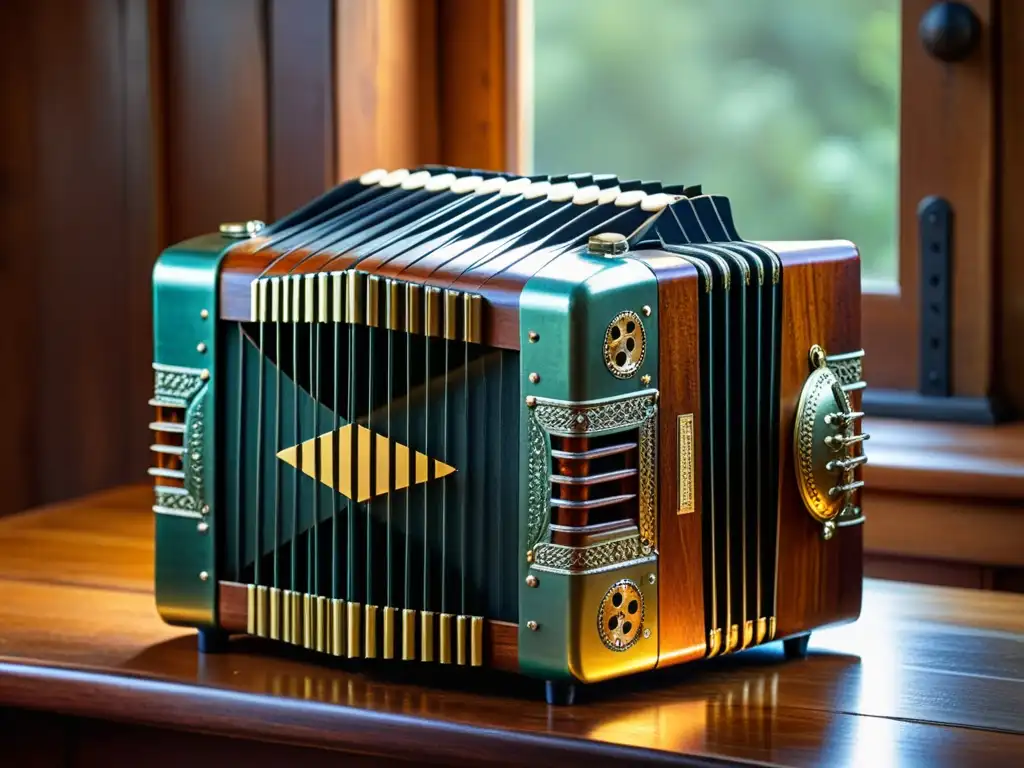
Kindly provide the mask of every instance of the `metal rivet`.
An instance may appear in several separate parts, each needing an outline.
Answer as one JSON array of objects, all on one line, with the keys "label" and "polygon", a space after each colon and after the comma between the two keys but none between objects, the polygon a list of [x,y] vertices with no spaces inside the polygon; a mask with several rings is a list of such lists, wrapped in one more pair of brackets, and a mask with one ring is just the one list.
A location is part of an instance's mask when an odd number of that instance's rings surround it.
[{"label": "metal rivet", "polygon": [[530,343],[536,343],[540,337],[538,333],[534,331],[529,331],[528,336]]},{"label": "metal rivet", "polygon": [[651,382],[651,375],[646,374],[641,377],[641,382],[643,386],[649,386]]},{"label": "metal rivet", "polygon": [[198,461],[201,459],[201,455],[197,452],[192,452],[191,457],[192,461]]},{"label": "metal rivet", "polygon": [[656,583],[657,578],[655,574],[654,573],[650,573],[647,578],[648,582],[648,583],[652,585]]},{"label": "metal rivet", "polygon": [[209,526],[205,521],[198,523],[197,528],[198,532],[203,533],[207,533]]},{"label": "metal rivet", "polygon": [[201,509],[201,514],[204,515],[208,515],[210,511],[210,507],[208,504],[203,506]]},{"label": "metal rivet", "polygon": [[210,377],[210,373],[208,369],[203,369],[200,374],[200,376],[201,380],[205,381],[209,379]]},{"label": "metal rivet", "polygon": [[203,320],[208,319],[209,315],[209,311],[205,308],[200,311],[200,316]]},{"label": "metal rivet", "polygon": [[651,631],[648,627],[643,630],[643,637],[648,640],[651,636]]},{"label": "metal rivet", "polygon": [[527,628],[532,631],[537,631],[539,627],[537,622],[533,620],[527,621]]},{"label": "metal rivet", "polygon": [[649,305],[645,305],[642,307],[642,311],[643,315],[648,317],[652,314],[652,310],[650,306]]},{"label": "metal rivet", "polygon": [[537,587],[539,583],[537,577],[531,574],[532,575],[527,576],[526,581],[527,586],[533,588]]},{"label": "metal rivet", "polygon": [[533,408],[536,404],[536,397],[531,395],[526,397],[525,401],[527,406]]},{"label": "metal rivet", "polygon": [[202,354],[207,351],[207,346],[204,342],[199,342],[196,348],[198,353]]},{"label": "metal rivet", "polygon": [[533,563],[534,561],[534,555],[533,550],[529,550],[526,554],[526,559],[528,563]]},{"label": "metal rivet", "polygon": [[264,222],[257,220],[249,220],[244,222],[233,222],[221,223],[219,227],[219,233],[227,237],[238,238],[243,238],[250,237],[262,230],[265,226]]},{"label": "metal rivet", "polygon": [[206,571],[202,571],[199,573],[199,577],[201,581],[208,581],[209,577],[209,573]]},{"label": "metal rivet", "polygon": [[536,384],[539,382],[540,378],[539,374],[535,372],[531,372],[528,377],[531,383]]},{"label": "metal rivet", "polygon": [[602,255],[607,257],[620,256],[628,251],[628,241],[625,235],[618,233],[606,232],[591,236],[588,238],[588,253],[595,255]]}]

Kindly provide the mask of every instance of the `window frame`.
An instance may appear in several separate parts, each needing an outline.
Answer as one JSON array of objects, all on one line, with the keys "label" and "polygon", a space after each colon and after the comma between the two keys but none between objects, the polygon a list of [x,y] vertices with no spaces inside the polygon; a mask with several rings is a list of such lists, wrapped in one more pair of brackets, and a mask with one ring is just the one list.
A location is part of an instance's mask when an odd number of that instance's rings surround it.
[{"label": "window frame", "polygon": [[[993,28],[996,0],[966,0],[979,19],[982,32],[977,46],[966,60],[948,64],[931,57],[919,40],[917,25],[933,0],[902,0],[900,141],[898,225],[898,283],[892,287],[862,286],[862,344],[866,351],[865,372],[871,389],[914,391],[919,389],[920,341],[919,243],[917,212],[920,201],[929,196],[943,196],[951,205],[954,217],[953,276],[951,296],[950,373],[951,395],[976,398],[986,397],[993,391],[995,312],[994,290],[997,121]],[[469,5],[455,0],[463,11],[483,17],[502,16],[505,70],[490,76],[504,85],[506,113],[503,155],[477,164],[523,172],[530,168],[533,0],[487,0]]]}]

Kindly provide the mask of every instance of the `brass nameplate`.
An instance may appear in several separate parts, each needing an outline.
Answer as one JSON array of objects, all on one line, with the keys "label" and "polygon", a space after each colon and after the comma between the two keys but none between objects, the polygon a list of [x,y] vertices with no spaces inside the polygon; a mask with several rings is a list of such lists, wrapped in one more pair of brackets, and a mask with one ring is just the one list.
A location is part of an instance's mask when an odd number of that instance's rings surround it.
[{"label": "brass nameplate", "polygon": [[678,415],[678,497],[679,501],[677,515],[689,514],[695,512],[694,495],[694,477],[693,414]]}]

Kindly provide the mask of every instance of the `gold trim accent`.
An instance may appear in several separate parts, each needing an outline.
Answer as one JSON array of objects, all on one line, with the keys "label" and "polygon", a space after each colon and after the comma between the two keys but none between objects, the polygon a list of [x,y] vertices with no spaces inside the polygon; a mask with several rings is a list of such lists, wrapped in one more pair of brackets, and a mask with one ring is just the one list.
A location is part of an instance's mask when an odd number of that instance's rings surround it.
[{"label": "gold trim accent", "polygon": [[424,291],[425,317],[424,332],[427,336],[434,337],[440,337],[443,318],[442,312],[441,289],[433,286],[425,286]]},{"label": "gold trim accent", "polygon": [[344,307],[343,272],[336,272],[331,274],[333,302],[332,313],[332,322],[339,323],[343,322],[345,316]]},{"label": "gold trim accent", "polygon": [[755,637],[754,630],[754,624],[753,620],[746,620],[743,625],[742,642],[742,648],[746,649],[750,646]]},{"label": "gold trim accent", "polygon": [[451,647],[451,634],[453,614],[441,613],[439,621],[439,660],[441,664],[450,664],[452,660]]},{"label": "gold trim accent", "polygon": [[369,604],[365,605],[365,633],[364,654],[365,658],[377,658],[377,618],[378,606]]},{"label": "gold trim accent", "polygon": [[445,289],[443,294],[444,300],[444,309],[443,332],[444,338],[450,340],[454,340],[458,339],[458,302],[459,292],[449,289]]},{"label": "gold trim accent", "polygon": [[416,659],[416,611],[412,609],[402,609],[402,659],[408,661]]},{"label": "gold trim accent", "polygon": [[387,279],[386,284],[386,327],[390,330],[404,330],[404,325],[402,322],[402,311],[404,302],[402,301],[401,289],[402,284],[397,281],[391,279]]},{"label": "gold trim accent", "polygon": [[416,334],[422,333],[423,323],[423,316],[422,303],[423,289],[419,284],[409,283],[406,286],[406,329],[409,333]]},{"label": "gold trim accent", "polygon": [[315,615],[316,619],[315,644],[317,652],[324,652],[328,650],[328,628],[329,613],[327,603],[327,598],[318,595],[315,599]]},{"label": "gold trim accent", "polygon": [[269,589],[268,601],[269,599],[269,635],[270,639],[276,640],[280,639],[280,608],[281,590],[273,587]]},{"label": "gold trim accent", "polygon": [[718,628],[709,630],[708,634],[707,653],[707,658],[711,658],[717,656],[721,649],[722,630]]},{"label": "gold trim accent", "polygon": [[316,275],[312,273],[303,276],[304,294],[304,320],[307,324],[315,322],[316,315],[314,302],[315,300],[315,281]]},{"label": "gold trim accent", "polygon": [[484,621],[483,617],[474,617],[471,620],[470,647],[470,662],[471,666],[483,666],[483,643]]},{"label": "gold trim accent", "polygon": [[363,324],[365,317],[363,281],[366,275],[354,269],[346,270],[346,322],[350,324]]},{"label": "gold trim accent", "polygon": [[394,659],[395,622],[396,608],[386,605],[383,609],[383,640],[382,657],[385,659]]},{"label": "gold trim accent", "polygon": [[483,300],[481,296],[473,294],[463,294],[463,306],[465,333],[465,339],[468,343],[483,343]]},{"label": "gold trim accent", "polygon": [[302,615],[303,619],[302,624],[302,644],[304,648],[310,649],[314,649],[313,624],[313,605],[312,596],[308,594],[302,594]]},{"label": "gold trim accent", "polygon": [[270,289],[270,322],[280,322],[282,309],[281,308],[281,278],[277,277],[273,277],[269,279]]},{"label": "gold trim accent", "polygon": [[426,662],[430,662],[434,661],[434,613],[427,611],[421,611],[421,651],[420,660]]},{"label": "gold trim accent", "polygon": [[291,611],[291,636],[293,645],[301,645],[301,640],[303,627],[302,604],[302,599],[300,593],[294,591],[290,593]]},{"label": "gold trim accent", "polygon": [[256,591],[256,634],[261,637],[267,637],[267,620],[269,611],[268,606],[268,588],[265,586],[257,586]]},{"label": "gold trim accent", "polygon": [[456,663],[464,666],[467,662],[467,626],[469,617],[462,615],[456,616]]},{"label": "gold trim accent", "polygon": [[373,327],[378,327],[380,320],[380,276],[372,274],[367,276],[366,281],[366,325]]},{"label": "gold trim accent", "polygon": [[694,415],[690,413],[677,416],[678,440],[678,502],[677,515],[691,514],[695,512],[694,491],[694,448],[693,429]]},{"label": "gold trim accent", "polygon": [[776,633],[776,617],[773,616],[768,619],[768,637],[770,641],[775,639]]},{"label": "gold trim accent", "polygon": [[347,638],[347,658],[357,658],[360,654],[361,628],[361,604],[356,602],[347,602],[346,630]]},{"label": "gold trim accent", "polygon": [[318,323],[324,323],[328,322],[329,308],[328,301],[329,297],[328,284],[328,273],[317,273],[318,299]]},{"label": "gold trim accent", "polygon": [[724,653],[729,653],[739,647],[739,624],[734,624],[729,627],[727,646]]},{"label": "gold trim accent", "polygon": [[251,584],[247,586],[247,634],[252,635],[256,635],[256,586]]},{"label": "gold trim accent", "polygon": [[335,656],[345,656],[345,601],[338,599],[331,599],[331,648],[330,652]]},{"label": "gold trim accent", "polygon": [[291,631],[292,627],[291,620],[291,598],[292,592],[288,590],[283,590],[281,597],[281,638],[283,642],[289,643],[293,643]]},{"label": "gold trim accent", "polygon": [[767,635],[767,619],[763,617],[757,619],[756,626],[756,643],[759,644],[763,643]]}]

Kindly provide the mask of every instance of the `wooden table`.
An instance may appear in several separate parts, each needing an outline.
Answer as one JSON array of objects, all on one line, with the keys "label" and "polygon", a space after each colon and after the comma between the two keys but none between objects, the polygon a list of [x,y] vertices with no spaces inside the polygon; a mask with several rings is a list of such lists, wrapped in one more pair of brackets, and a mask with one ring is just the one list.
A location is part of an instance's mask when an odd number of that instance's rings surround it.
[{"label": "wooden table", "polygon": [[791,765],[1024,765],[1024,596],[868,581],[863,616],[857,624],[816,634],[807,660],[784,664],[778,644],[705,663],[680,667],[584,689],[575,708],[548,708],[537,682],[489,673],[454,678],[415,665],[326,663],[252,639],[236,639],[228,655],[199,656],[193,632],[164,625],[155,612],[152,594],[152,524],[147,487],[118,490],[0,520],[0,748],[12,765],[297,765],[380,764],[380,758],[440,764],[504,763],[535,766],[612,760],[615,764],[670,763],[704,765],[741,761]]}]

